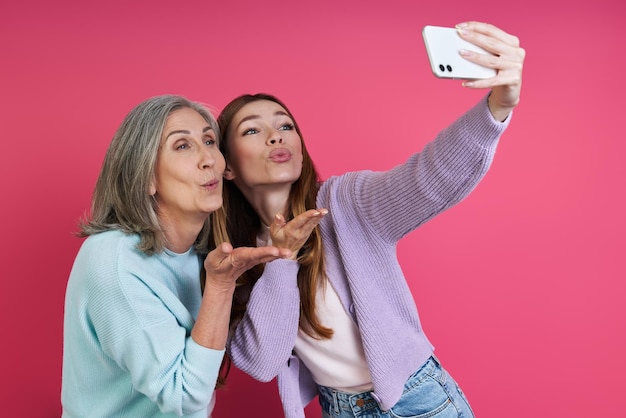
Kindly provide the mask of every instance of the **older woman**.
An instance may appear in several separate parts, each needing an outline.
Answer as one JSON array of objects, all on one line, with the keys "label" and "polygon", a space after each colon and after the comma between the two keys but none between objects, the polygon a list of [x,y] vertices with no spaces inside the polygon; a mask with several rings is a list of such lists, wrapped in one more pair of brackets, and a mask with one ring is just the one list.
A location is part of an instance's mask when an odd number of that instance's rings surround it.
[{"label": "older woman", "polygon": [[[216,384],[225,349],[235,279],[253,265],[292,255],[289,251],[271,247],[233,249],[229,243],[209,243],[211,213],[218,212],[213,222],[218,229],[222,223],[222,176],[226,164],[219,148],[219,129],[212,115],[201,105],[178,96],[160,96],[145,101],[134,108],[123,121],[109,146],[95,189],[90,217],[81,223],[80,235],[86,238],[75,260],[67,287],[65,306],[62,399],[63,417],[149,417],[182,416],[207,418],[212,411]],[[201,274],[205,289],[201,293]]]}]

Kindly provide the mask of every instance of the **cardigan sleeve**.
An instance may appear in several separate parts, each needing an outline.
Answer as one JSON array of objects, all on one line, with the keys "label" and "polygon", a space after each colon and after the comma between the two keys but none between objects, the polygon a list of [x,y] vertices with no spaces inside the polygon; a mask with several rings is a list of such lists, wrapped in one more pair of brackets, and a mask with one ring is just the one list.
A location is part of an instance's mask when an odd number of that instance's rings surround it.
[{"label": "cardigan sleeve", "polygon": [[343,202],[354,202],[353,214],[355,222],[363,222],[371,229],[376,237],[392,244],[433,217],[458,203],[470,194],[482,179],[491,165],[500,136],[509,124],[511,116],[504,122],[495,121],[488,108],[487,96],[475,106],[438,134],[434,140],[426,145],[422,151],[411,156],[405,163],[384,172],[362,171],[346,175]]},{"label": "cardigan sleeve", "polygon": [[294,261],[278,259],[266,264],[263,274],[255,284],[251,292],[244,316],[236,326],[227,345],[228,352],[234,364],[240,369],[259,381],[266,382],[272,380],[287,363],[294,347],[299,325],[300,299],[297,284],[298,263]]}]

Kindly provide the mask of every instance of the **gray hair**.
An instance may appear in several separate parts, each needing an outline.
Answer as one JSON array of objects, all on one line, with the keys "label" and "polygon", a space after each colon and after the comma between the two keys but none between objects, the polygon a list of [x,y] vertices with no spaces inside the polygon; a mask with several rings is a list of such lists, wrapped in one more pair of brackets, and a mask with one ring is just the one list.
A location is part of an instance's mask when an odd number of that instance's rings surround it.
[{"label": "gray hair", "polygon": [[[155,167],[162,134],[167,118],[173,112],[182,108],[190,108],[198,112],[207,122],[216,133],[216,137],[220,138],[218,125],[210,111],[203,104],[191,101],[182,96],[170,95],[162,95],[145,100],[130,111],[116,132],[109,146],[93,193],[90,216],[85,216],[80,222],[79,236],[84,237],[110,230],[119,230],[129,233],[137,233],[140,237],[139,249],[149,255],[163,250],[166,244],[166,239],[157,216],[155,199],[149,193],[149,187],[155,175]],[[208,218],[197,240],[206,242],[210,231],[210,221]]]}]

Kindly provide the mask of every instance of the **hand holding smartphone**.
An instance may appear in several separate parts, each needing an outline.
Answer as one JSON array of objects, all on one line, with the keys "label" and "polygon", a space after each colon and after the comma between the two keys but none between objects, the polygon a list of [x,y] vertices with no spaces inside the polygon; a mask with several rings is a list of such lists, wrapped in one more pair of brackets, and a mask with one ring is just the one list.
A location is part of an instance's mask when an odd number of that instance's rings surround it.
[{"label": "hand holding smartphone", "polygon": [[494,69],[482,66],[469,61],[463,58],[458,52],[463,49],[484,54],[489,54],[489,52],[461,38],[458,33],[456,28],[451,28],[435,26],[424,26],[422,33],[431,67],[433,74],[439,78],[473,80],[493,77],[497,74]]}]

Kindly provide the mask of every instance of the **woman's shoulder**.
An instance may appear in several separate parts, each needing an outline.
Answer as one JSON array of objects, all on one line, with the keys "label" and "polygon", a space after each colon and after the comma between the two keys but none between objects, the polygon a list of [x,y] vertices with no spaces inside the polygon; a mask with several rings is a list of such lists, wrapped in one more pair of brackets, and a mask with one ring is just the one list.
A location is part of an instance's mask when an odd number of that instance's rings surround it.
[{"label": "woman's shoulder", "polygon": [[159,266],[159,256],[148,256],[137,248],[140,237],[136,234],[130,234],[116,230],[111,230],[92,235],[85,239],[74,262],[71,275],[77,282],[90,283],[89,287],[99,292],[108,291],[129,285],[135,282],[135,278],[155,269]]},{"label": "woman's shoulder", "polygon": [[365,170],[350,171],[342,174],[330,176],[326,180],[318,182],[318,201],[321,196],[323,200],[325,195],[326,197],[338,193],[344,194],[345,193],[351,194],[355,191],[355,186],[364,180],[375,178],[384,174],[384,172],[378,172],[371,170],[363,169]]},{"label": "woman's shoulder", "polygon": [[77,256],[77,260],[87,264],[92,268],[98,269],[106,265],[120,264],[129,259],[146,257],[137,247],[140,237],[136,234],[129,234],[119,230],[111,230],[92,235],[86,238],[82,244]]},{"label": "woman's shoulder", "polygon": [[82,245],[82,249],[104,252],[107,251],[124,249],[136,247],[139,242],[139,236],[136,234],[132,234],[126,233],[120,230],[110,230],[91,235],[85,239]]}]

